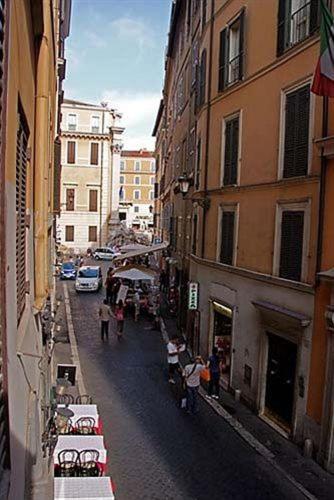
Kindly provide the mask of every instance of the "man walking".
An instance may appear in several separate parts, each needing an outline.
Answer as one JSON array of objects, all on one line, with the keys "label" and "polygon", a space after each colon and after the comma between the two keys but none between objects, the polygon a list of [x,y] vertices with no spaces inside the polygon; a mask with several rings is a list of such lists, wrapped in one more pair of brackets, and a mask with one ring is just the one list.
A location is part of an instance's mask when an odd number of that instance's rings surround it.
[{"label": "man walking", "polygon": [[109,325],[109,320],[111,316],[111,311],[107,299],[104,299],[102,304],[99,309],[99,317],[101,321],[101,340],[104,341],[104,336],[108,341]]},{"label": "man walking", "polygon": [[169,381],[170,383],[175,384],[174,375],[175,371],[177,371],[181,376],[181,369],[179,363],[179,351],[180,349],[177,337],[174,337],[168,342],[167,347],[167,359],[168,363]]},{"label": "man walking", "polygon": [[196,356],[194,363],[186,365],[184,369],[184,375],[186,387],[187,397],[187,413],[191,413],[196,414],[198,411],[198,400],[197,402],[198,395],[198,391],[200,383],[200,374],[205,368],[203,360],[200,356]]}]

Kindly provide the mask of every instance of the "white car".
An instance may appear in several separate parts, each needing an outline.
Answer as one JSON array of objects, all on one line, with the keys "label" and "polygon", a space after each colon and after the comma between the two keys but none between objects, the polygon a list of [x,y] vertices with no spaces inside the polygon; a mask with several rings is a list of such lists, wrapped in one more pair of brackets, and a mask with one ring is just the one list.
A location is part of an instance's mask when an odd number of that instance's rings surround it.
[{"label": "white car", "polygon": [[97,260],[111,260],[118,254],[108,247],[102,247],[95,249],[95,251],[93,253],[93,257]]},{"label": "white car", "polygon": [[76,278],[75,284],[75,288],[77,292],[81,291],[94,292],[98,291],[102,285],[102,272],[100,266],[82,266],[78,271]]}]

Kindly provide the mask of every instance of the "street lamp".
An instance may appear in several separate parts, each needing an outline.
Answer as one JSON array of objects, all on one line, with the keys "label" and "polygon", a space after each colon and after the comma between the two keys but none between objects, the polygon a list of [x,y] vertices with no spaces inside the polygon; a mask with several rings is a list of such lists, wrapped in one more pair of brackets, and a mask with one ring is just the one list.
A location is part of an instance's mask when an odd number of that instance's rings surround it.
[{"label": "street lamp", "polygon": [[180,186],[180,192],[182,193],[183,197],[188,193],[190,185],[190,179],[188,178],[186,173],[183,173],[182,175],[178,177],[178,181]]}]

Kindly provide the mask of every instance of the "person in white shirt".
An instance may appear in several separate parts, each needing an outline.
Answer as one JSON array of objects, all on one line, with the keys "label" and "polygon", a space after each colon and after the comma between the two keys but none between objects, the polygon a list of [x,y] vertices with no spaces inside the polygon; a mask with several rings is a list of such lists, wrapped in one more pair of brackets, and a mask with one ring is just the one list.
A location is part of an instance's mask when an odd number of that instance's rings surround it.
[{"label": "person in white shirt", "polygon": [[187,412],[195,414],[198,412],[198,400],[197,402],[198,395],[198,391],[200,383],[200,376],[201,372],[205,369],[205,365],[201,356],[196,356],[194,363],[189,364],[185,366],[183,374],[184,376],[186,386],[187,398]]},{"label": "person in white shirt", "polygon": [[169,381],[170,383],[175,384],[174,375],[175,372],[179,373],[180,377],[182,375],[182,371],[179,364],[179,354],[181,346],[179,344],[177,337],[173,337],[168,343],[167,346],[167,359],[168,363]]},{"label": "person in white shirt", "polygon": [[99,309],[99,317],[101,321],[101,340],[104,341],[105,336],[107,341],[108,339],[109,327],[109,322],[111,315],[111,311],[107,300],[105,299]]}]

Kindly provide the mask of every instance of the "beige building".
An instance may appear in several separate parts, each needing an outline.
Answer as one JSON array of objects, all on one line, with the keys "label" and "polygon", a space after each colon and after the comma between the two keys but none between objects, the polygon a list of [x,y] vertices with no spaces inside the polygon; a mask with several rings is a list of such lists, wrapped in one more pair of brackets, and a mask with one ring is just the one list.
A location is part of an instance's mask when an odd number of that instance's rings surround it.
[{"label": "beige building", "polygon": [[126,226],[136,229],[145,230],[153,227],[154,192],[155,186],[155,161],[154,154],[144,149],[136,151],[123,150],[121,154],[120,171],[119,214],[120,220],[125,222]]},{"label": "beige building", "polygon": [[57,138],[59,123],[59,106],[62,95],[61,83],[65,75],[64,40],[69,35],[71,0],[33,0],[1,0],[0,5],[1,33],[0,40],[0,129],[0,273],[1,277],[0,298],[0,497],[20,500],[35,497],[38,485],[42,485],[52,468],[48,459],[44,457],[42,439],[50,413],[50,384],[52,364],[52,313],[55,307],[54,294],[53,263],[55,237],[54,213],[58,210],[59,144]]},{"label": "beige building", "polygon": [[112,229],[119,224],[118,209],[120,185],[120,156],[122,145],[121,137],[124,130],[120,125],[121,115],[103,103],[96,105],[70,100],[65,100],[62,106],[61,139],[61,161],[62,165],[61,186],[61,210],[57,228],[57,237],[63,245],[75,251],[86,251],[88,247],[105,246],[109,240]]}]

